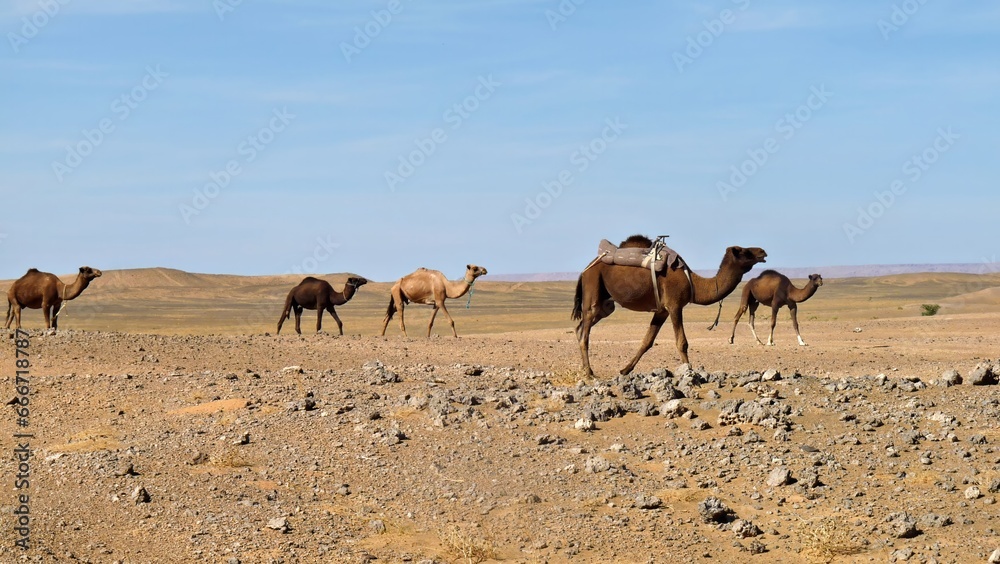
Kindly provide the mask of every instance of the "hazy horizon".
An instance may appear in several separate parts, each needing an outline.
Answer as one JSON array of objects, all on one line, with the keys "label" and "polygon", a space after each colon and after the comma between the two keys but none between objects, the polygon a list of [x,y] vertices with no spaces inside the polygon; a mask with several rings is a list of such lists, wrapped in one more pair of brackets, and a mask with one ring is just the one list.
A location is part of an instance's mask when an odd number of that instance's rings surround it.
[{"label": "hazy horizon", "polygon": [[389,281],[424,265],[456,278],[470,262],[496,273],[577,272],[592,259],[600,239],[619,241],[634,233],[661,234],[697,269],[714,269],[728,245],[764,247],[773,265],[996,263],[997,242],[980,234],[999,208],[991,167],[1000,136],[999,5],[980,0],[960,4],[844,1],[752,3],[748,0],[607,5],[576,0],[493,0],[486,2],[383,0],[333,5],[313,0],[266,1],[114,0],[92,3],[16,0],[0,7],[0,65],[6,78],[0,185],[8,211],[0,221],[0,279],[18,278],[29,268],[70,273],[83,264],[107,270],[159,265],[190,272],[256,274],[353,271]]}]

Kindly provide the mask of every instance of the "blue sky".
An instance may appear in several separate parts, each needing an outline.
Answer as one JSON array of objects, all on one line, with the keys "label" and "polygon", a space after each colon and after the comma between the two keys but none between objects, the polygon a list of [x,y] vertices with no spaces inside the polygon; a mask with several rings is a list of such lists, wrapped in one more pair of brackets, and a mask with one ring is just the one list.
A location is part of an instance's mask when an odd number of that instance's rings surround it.
[{"label": "blue sky", "polygon": [[426,265],[458,278],[468,262],[502,273],[578,271],[594,256],[599,239],[621,240],[633,232],[671,235],[670,243],[696,268],[715,268],[728,245],[762,246],[775,266],[977,262],[997,256],[1000,239],[990,235],[999,204],[994,168],[1000,141],[1000,4],[984,1],[829,1],[597,2],[593,0],[381,0],[372,2],[191,0],[16,0],[0,6],[0,66],[3,78],[0,180],[6,211],[0,218],[0,278],[18,277],[29,267],[68,273],[85,264],[104,269],[162,266],[198,272],[251,274],[349,271],[387,281]]}]

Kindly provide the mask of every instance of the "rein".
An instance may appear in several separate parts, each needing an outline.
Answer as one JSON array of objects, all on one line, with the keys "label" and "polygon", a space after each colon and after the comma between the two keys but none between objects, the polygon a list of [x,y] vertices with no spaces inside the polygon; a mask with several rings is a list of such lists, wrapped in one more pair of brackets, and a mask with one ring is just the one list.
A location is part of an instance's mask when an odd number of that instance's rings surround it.
[{"label": "rein", "polygon": [[61,312],[62,312],[66,305],[67,301],[66,297],[68,286],[64,284],[64,288],[62,292],[62,298],[59,310],[55,313],[54,317],[57,318]]},{"label": "rein", "polygon": [[474,278],[471,282],[467,281],[469,284],[469,295],[466,306],[467,309],[470,309],[472,297],[474,293],[474,285],[476,280]]},{"label": "rein", "polygon": [[[710,331],[717,327],[720,321],[723,305],[724,300],[720,299],[719,302],[719,306],[716,319],[712,325],[708,327],[709,332]],[[717,296],[719,292],[718,279],[718,274],[716,277],[716,280]]]}]

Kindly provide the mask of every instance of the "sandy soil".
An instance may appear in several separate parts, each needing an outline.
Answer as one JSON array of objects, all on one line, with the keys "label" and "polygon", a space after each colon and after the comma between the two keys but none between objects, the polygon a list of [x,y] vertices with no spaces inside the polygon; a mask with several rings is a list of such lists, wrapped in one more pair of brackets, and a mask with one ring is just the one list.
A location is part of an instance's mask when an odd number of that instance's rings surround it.
[{"label": "sandy soil", "polygon": [[[645,330],[645,315],[620,314],[595,329],[591,353],[597,379],[581,379],[579,352],[565,310],[568,285],[545,287],[528,297],[560,321],[528,320],[550,328],[519,330],[517,309],[497,288],[475,295],[479,308],[455,313],[461,338],[420,338],[428,312],[413,312],[410,338],[400,337],[394,324],[386,338],[370,336],[383,301],[380,291],[370,291],[370,305],[339,308],[349,334],[363,326],[368,336],[229,331],[224,334],[170,334],[85,330],[82,316],[68,317],[56,336],[30,331],[30,425],[18,427],[13,405],[0,420],[0,433],[13,453],[15,432],[31,431],[30,489],[15,491],[16,456],[4,457],[0,561],[167,562],[541,562],[836,561],[984,562],[999,545],[996,498],[1000,483],[1000,405],[995,386],[971,386],[974,372],[999,371],[1000,313],[988,295],[981,304],[964,295],[983,291],[962,280],[962,292],[931,297],[948,305],[934,318],[915,315],[924,295],[909,296],[913,284],[867,283],[877,304],[863,312],[822,293],[799,309],[807,347],[798,347],[786,314],[779,318],[775,347],[759,347],[741,324],[735,346],[727,343],[730,324],[708,333],[709,307],[687,319],[694,371],[680,366],[669,327],[630,377],[618,376]],[[26,553],[16,548],[13,514],[24,491],[30,494],[30,547]],[[16,396],[14,343],[0,349],[11,398]],[[966,381],[944,387],[941,374],[955,368]],[[703,504],[715,497],[731,511],[709,511]],[[184,316],[158,301],[169,320]]]}]

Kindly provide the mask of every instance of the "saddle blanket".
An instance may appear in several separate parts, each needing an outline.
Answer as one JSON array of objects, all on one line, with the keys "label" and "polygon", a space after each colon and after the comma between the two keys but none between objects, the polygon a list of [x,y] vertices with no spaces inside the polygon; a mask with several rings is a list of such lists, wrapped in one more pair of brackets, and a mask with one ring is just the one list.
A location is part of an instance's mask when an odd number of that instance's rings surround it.
[{"label": "saddle blanket", "polygon": [[598,252],[602,262],[611,265],[635,266],[650,269],[650,261],[653,261],[653,269],[658,273],[668,267],[672,269],[683,268],[688,268],[685,262],[676,251],[664,245],[656,253],[657,247],[645,248],[625,248],[621,249],[606,239],[600,242]]}]

